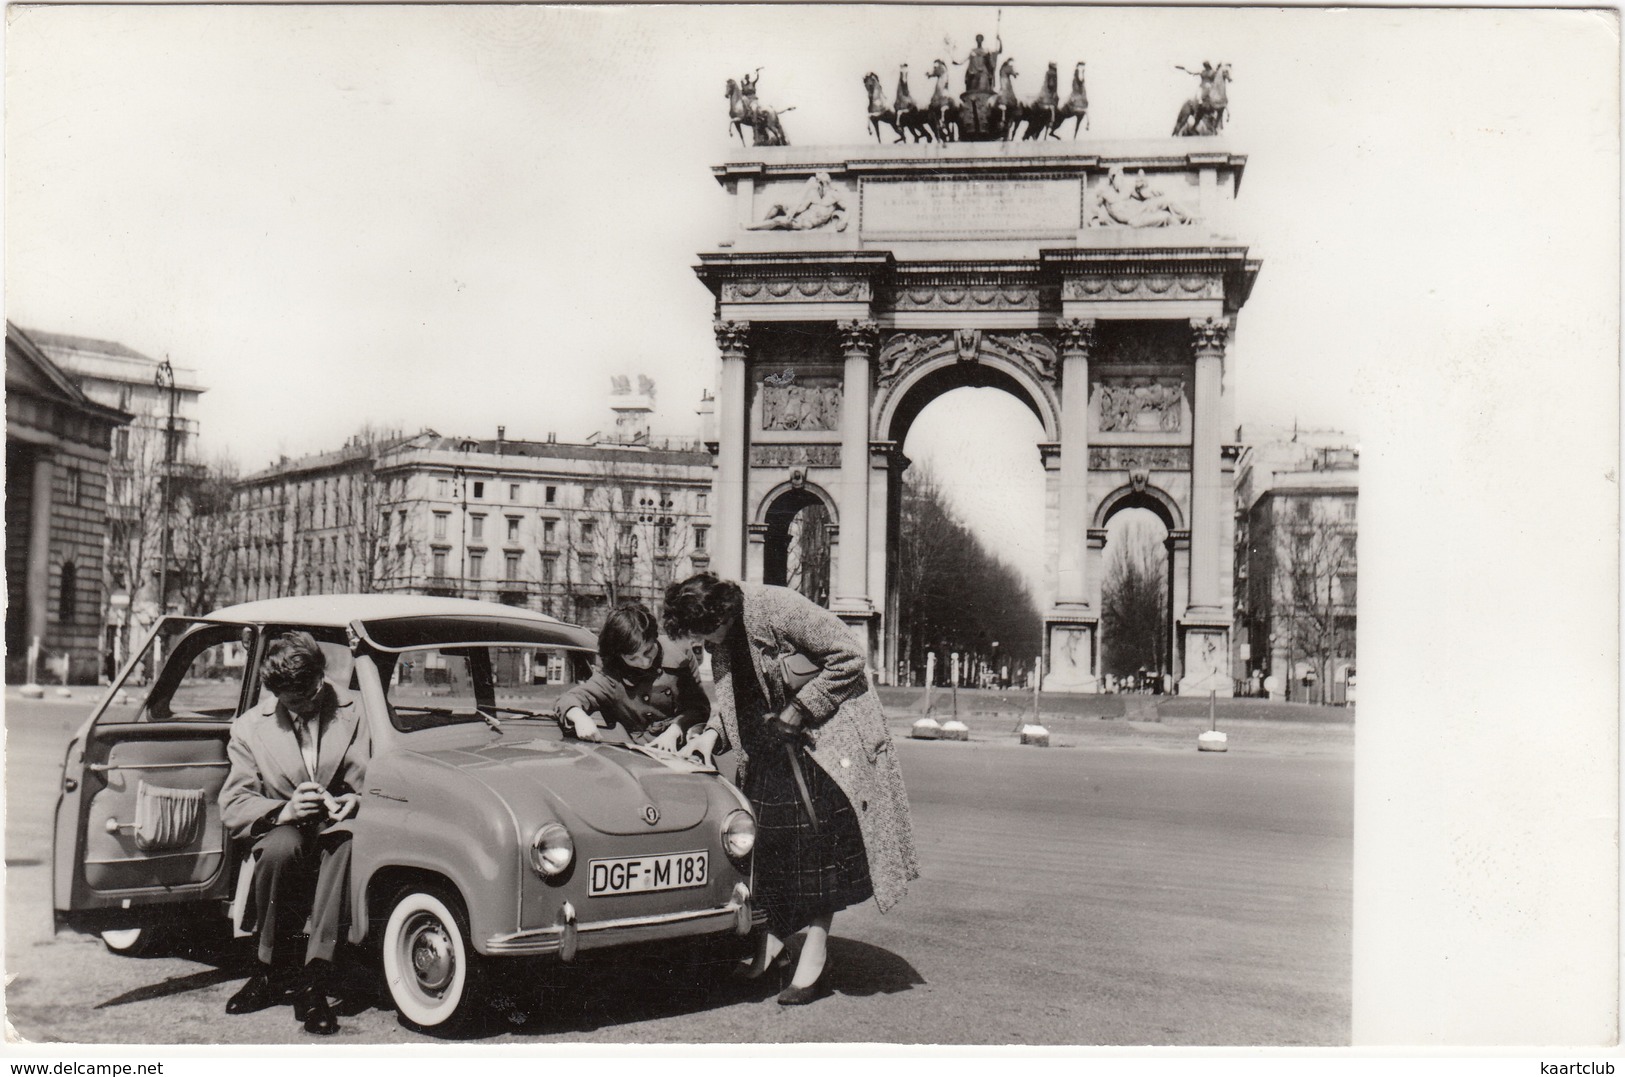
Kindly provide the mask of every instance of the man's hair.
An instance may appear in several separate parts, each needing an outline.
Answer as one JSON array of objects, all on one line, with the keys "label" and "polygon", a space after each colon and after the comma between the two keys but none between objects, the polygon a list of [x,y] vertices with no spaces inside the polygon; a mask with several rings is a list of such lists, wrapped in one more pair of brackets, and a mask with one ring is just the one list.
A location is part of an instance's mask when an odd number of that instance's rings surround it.
[{"label": "man's hair", "polygon": [[738,618],[743,604],[743,594],[737,583],[720,579],[712,573],[700,573],[684,581],[672,584],[666,591],[663,620],[668,635],[673,637],[710,634],[724,623]]},{"label": "man's hair", "polygon": [[260,669],[262,682],[265,688],[274,693],[313,691],[319,684],[325,675],[325,656],[312,635],[304,631],[287,631],[270,643]]},{"label": "man's hair", "polygon": [[658,637],[659,627],[654,614],[639,602],[628,602],[615,607],[607,617],[599,637],[599,654],[602,661],[618,668],[622,656],[639,650]]}]

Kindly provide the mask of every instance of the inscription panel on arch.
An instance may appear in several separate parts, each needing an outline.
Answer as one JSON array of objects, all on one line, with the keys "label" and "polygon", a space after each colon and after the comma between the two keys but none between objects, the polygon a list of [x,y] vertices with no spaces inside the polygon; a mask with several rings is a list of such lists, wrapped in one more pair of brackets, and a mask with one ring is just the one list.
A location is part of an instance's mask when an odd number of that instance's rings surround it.
[{"label": "inscription panel on arch", "polygon": [[1075,235],[1080,226],[1082,189],[1078,178],[979,179],[943,176],[894,180],[866,179],[861,182],[861,231],[865,238],[923,239],[959,236],[1045,238]]}]

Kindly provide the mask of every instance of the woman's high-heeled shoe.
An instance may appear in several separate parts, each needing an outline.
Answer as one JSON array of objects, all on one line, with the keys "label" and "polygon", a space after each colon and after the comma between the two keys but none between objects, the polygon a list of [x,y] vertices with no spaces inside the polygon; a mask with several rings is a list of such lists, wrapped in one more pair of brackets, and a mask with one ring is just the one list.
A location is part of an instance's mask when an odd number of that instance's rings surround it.
[{"label": "woman's high-heeled shoe", "polygon": [[816,980],[810,985],[804,987],[788,986],[778,995],[778,1003],[785,1006],[802,1005],[810,1003],[831,993],[831,979],[832,959],[826,955],[824,966]]}]

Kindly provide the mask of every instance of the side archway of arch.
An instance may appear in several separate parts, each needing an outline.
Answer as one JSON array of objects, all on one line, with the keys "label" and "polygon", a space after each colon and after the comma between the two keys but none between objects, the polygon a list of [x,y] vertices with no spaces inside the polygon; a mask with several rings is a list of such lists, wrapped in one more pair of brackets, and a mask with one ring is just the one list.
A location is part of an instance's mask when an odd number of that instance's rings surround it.
[{"label": "side archway of arch", "polygon": [[[778,484],[772,488],[761,498],[752,515],[751,522],[756,525],[765,526],[769,523],[769,514],[780,499],[790,494],[804,494],[821,503],[828,514],[831,527],[838,527],[839,517],[836,501],[823,487],[813,482],[807,481],[798,486],[794,482],[787,481]],[[811,503],[810,499],[803,503]]]},{"label": "side archway of arch", "polygon": [[1132,508],[1141,508],[1149,510],[1159,518],[1170,532],[1185,529],[1183,515],[1176,500],[1166,492],[1149,484],[1138,490],[1131,485],[1120,486],[1102,498],[1096,510],[1092,529],[1104,529],[1111,518],[1121,511]]}]

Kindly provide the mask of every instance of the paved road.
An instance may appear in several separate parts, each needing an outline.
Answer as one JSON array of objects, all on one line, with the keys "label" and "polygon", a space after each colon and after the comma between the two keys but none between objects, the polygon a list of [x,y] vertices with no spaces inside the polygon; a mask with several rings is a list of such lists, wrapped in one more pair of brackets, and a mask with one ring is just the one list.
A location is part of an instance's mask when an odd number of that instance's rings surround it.
[{"label": "paved road", "polygon": [[[1196,753],[1193,736],[1153,740],[1077,737],[1078,747],[1023,748],[1007,743],[899,743],[923,862],[923,875],[902,907],[883,917],[871,906],[838,916],[833,946],[835,996],[789,1011],[774,1004],[771,990],[661,978],[649,964],[600,964],[581,969],[572,1007],[544,1011],[516,1030],[494,1026],[481,1034],[487,1042],[833,1042],[1095,1044],[1341,1044],[1349,1041],[1351,989],[1352,747],[1347,735],[1328,735],[1324,750],[1274,749],[1263,735],[1255,748],[1243,732],[1226,755]],[[310,1043],[284,1007],[240,1018],[223,1015],[224,1002],[246,974],[241,957],[120,958],[104,952],[98,941],[50,932],[50,819],[63,745],[86,708],[79,703],[27,703],[7,699],[7,1017],[24,1040],[125,1043]],[[362,972],[338,1044],[412,1042],[419,1038],[366,996],[373,978]]]}]

